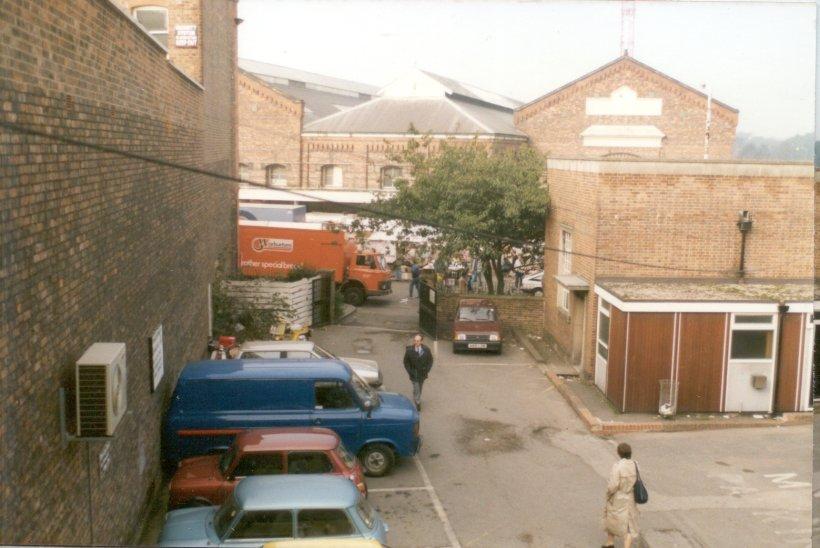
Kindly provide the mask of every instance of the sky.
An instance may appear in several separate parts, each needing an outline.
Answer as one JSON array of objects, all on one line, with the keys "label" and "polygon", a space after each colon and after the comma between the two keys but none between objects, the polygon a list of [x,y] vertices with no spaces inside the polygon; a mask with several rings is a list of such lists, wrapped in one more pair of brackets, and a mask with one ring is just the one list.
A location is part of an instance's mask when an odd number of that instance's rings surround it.
[{"label": "sky", "polygon": [[[239,0],[239,57],[257,60],[379,86],[387,84],[411,67],[420,68],[524,101],[532,100],[620,56],[621,1],[463,1],[265,0]],[[641,1],[636,2],[633,57],[696,88],[706,84],[717,99],[740,110],[738,131],[778,139],[814,131],[815,113],[816,19],[814,2],[711,2]]]}]

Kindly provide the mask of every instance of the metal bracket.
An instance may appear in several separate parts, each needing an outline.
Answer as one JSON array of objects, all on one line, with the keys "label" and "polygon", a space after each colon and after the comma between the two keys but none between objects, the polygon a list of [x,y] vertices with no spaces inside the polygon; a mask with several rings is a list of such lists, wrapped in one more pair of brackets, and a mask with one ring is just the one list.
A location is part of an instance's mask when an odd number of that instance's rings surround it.
[{"label": "metal bracket", "polygon": [[66,401],[65,388],[59,387],[59,411],[60,425],[62,448],[66,448],[70,442],[86,442],[109,441],[114,437],[82,437],[68,432],[66,410]]}]

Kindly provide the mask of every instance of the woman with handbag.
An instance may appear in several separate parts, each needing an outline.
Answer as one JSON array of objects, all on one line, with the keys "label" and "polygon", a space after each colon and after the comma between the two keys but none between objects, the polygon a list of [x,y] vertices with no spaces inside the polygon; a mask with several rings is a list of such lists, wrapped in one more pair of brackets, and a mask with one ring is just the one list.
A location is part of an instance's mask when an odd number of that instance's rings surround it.
[{"label": "woman with handbag", "polygon": [[642,504],[646,499],[646,492],[642,484],[635,486],[639,481],[639,475],[636,463],[631,459],[632,453],[630,445],[621,442],[616,449],[620,459],[612,467],[607,487],[604,515],[604,529],[607,535],[607,542],[602,548],[614,548],[615,537],[622,537],[624,541],[624,548],[630,548],[633,541],[638,535],[637,518],[636,493],[641,492],[638,496]]}]

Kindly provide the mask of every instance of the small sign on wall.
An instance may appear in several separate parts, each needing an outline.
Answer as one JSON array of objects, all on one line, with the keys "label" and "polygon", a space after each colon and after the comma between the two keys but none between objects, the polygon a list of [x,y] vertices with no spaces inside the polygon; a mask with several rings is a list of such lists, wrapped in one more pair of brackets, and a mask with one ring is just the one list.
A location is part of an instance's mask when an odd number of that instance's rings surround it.
[{"label": "small sign on wall", "polygon": [[150,340],[151,352],[152,386],[152,391],[155,391],[162,379],[164,374],[163,332],[162,331],[162,324],[160,324],[153,334]]},{"label": "small sign on wall", "polygon": [[197,48],[197,25],[175,25],[175,46],[179,48]]},{"label": "small sign on wall", "polygon": [[106,473],[110,467],[112,458],[111,451],[111,441],[108,442],[107,441],[98,455],[98,471],[100,476]]}]

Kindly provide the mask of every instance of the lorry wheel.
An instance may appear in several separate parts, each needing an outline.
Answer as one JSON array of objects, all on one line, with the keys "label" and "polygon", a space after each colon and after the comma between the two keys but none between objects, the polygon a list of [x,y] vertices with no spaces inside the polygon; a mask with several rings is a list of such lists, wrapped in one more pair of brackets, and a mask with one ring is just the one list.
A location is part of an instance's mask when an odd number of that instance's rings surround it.
[{"label": "lorry wheel", "polygon": [[344,292],[344,298],[346,303],[356,306],[361,306],[365,301],[365,296],[364,292],[361,288],[357,287],[348,287]]},{"label": "lorry wheel", "polygon": [[359,458],[364,470],[365,475],[373,477],[380,477],[385,475],[392,469],[395,459],[393,451],[389,446],[379,443],[375,443],[365,447],[359,454]]}]

